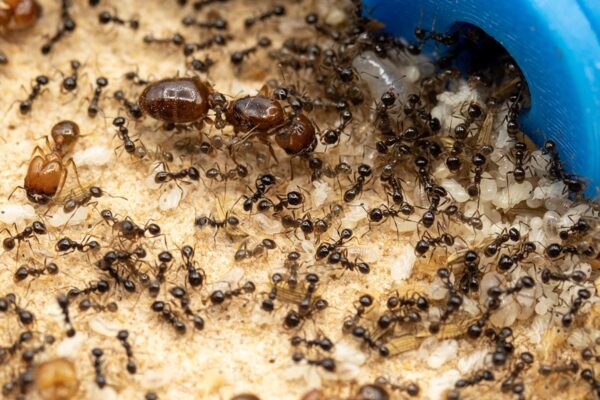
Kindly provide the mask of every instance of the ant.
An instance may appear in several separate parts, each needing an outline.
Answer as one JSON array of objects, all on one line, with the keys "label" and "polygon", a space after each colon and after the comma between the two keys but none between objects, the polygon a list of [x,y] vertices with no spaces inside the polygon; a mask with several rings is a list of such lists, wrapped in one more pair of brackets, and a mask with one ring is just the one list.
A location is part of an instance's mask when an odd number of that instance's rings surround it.
[{"label": "ant", "polygon": [[441,212],[450,217],[455,217],[461,222],[466,224],[470,226],[474,229],[479,230],[483,229],[483,223],[480,217],[474,215],[469,217],[465,215],[462,211],[459,210],[458,206],[454,205],[450,205]]},{"label": "ant", "polygon": [[229,1],[230,0],[197,0],[193,3],[192,7],[193,5],[194,10],[199,11],[204,7],[216,3],[225,3]]},{"label": "ant", "polygon": [[125,125],[126,123],[126,119],[122,117],[116,117],[112,122],[114,126],[118,128],[117,134],[123,142],[123,146],[126,152],[132,154],[137,151],[138,155],[144,153],[143,147],[136,148],[135,142],[130,138],[128,129]]},{"label": "ant", "polygon": [[142,41],[146,44],[150,44],[154,43],[161,44],[167,44],[171,43],[176,46],[180,46],[185,44],[185,39],[180,33],[175,33],[172,37],[168,38],[156,38],[150,34],[144,36]]},{"label": "ant", "polygon": [[487,294],[492,299],[497,299],[503,295],[509,295],[517,293],[524,289],[532,289],[535,285],[535,281],[529,276],[525,275],[520,278],[514,286],[504,289],[503,289],[498,286],[494,286],[489,288]]},{"label": "ant", "polygon": [[[160,184],[166,183],[172,181],[182,180],[183,179],[188,178],[194,181],[199,181],[200,177],[200,173],[196,167],[191,166],[178,171],[173,173],[166,170],[160,171],[156,173],[155,178],[155,183]],[[166,164],[160,163],[164,166]]]},{"label": "ant", "polygon": [[423,255],[432,247],[436,247],[442,245],[448,247],[453,246],[455,241],[453,236],[447,233],[443,233],[438,237],[432,237],[427,231],[422,238],[417,242],[415,246],[415,250],[419,255]]},{"label": "ant", "polygon": [[275,16],[279,17],[285,15],[286,11],[285,7],[282,5],[274,5],[271,9],[263,13],[256,17],[249,17],[244,20],[244,24],[245,28],[249,28],[253,26],[256,22],[261,21],[265,21]]},{"label": "ant", "polygon": [[253,293],[256,288],[254,282],[248,281],[242,286],[232,290],[216,290],[212,292],[209,298],[212,304],[217,305],[222,304],[226,300],[239,296],[246,293]]},{"label": "ant", "polygon": [[576,283],[580,283],[584,282],[587,278],[586,273],[580,270],[576,270],[569,274],[559,273],[550,271],[548,268],[544,268],[541,273],[541,278],[543,283],[546,284],[550,282],[551,280],[556,281],[565,281],[570,280]]},{"label": "ant", "polygon": [[584,219],[580,219],[575,223],[567,229],[559,232],[559,236],[561,240],[568,240],[572,235],[577,234],[584,234],[590,230],[591,228],[588,222]]},{"label": "ant", "polygon": [[504,271],[508,271],[513,265],[518,263],[522,261],[530,255],[530,254],[535,252],[536,248],[535,243],[527,241],[523,243],[520,250],[510,256],[506,255],[501,256],[498,262],[498,267]]},{"label": "ant", "polygon": [[328,357],[321,359],[312,359],[306,358],[304,354],[299,352],[297,352],[292,355],[292,360],[297,363],[305,359],[309,365],[313,365],[321,367],[325,370],[329,372],[335,372],[336,366],[335,359]]},{"label": "ant", "polygon": [[226,20],[219,18],[207,21],[198,21],[193,15],[188,15],[182,19],[182,24],[187,27],[192,26],[205,29],[226,30],[228,29],[228,23]]},{"label": "ant", "polygon": [[98,104],[104,87],[108,86],[108,79],[104,77],[100,77],[96,79],[96,83],[97,87],[94,91],[94,93],[87,110],[87,113],[90,118],[95,118],[99,110]]},{"label": "ant", "polygon": [[543,154],[550,155],[550,160],[547,167],[549,177],[554,180],[562,180],[570,192],[577,194],[585,189],[585,184],[575,177],[565,172],[563,164],[559,156],[556,143],[551,140],[546,141],[542,150]]},{"label": "ant", "polygon": [[340,252],[336,250],[331,253],[328,258],[328,263],[335,264],[340,263],[344,270],[353,271],[357,271],[363,274],[367,274],[370,272],[370,268],[369,264],[363,261],[359,261],[358,257],[355,261],[348,260],[347,255],[347,249]]},{"label": "ant", "polygon": [[113,219],[113,230],[117,230],[119,232],[119,236],[128,240],[132,241],[137,240],[145,236],[146,231],[153,237],[158,236],[161,232],[160,226],[154,223],[148,223],[143,227],[141,227],[136,224],[128,217],[124,219],[119,221],[120,220]]},{"label": "ant", "polygon": [[139,27],[139,21],[136,17],[127,21],[122,19],[116,15],[111,14],[109,11],[102,11],[98,17],[100,24],[105,25],[109,23],[114,23],[120,25],[128,25],[133,30],[137,30]]},{"label": "ant", "polygon": [[125,73],[125,78],[130,81],[134,83],[135,85],[144,86],[148,85],[151,81],[144,79],[142,79],[137,72],[133,71],[128,71],[130,72]]},{"label": "ant", "polygon": [[141,109],[137,103],[131,101],[126,98],[124,92],[121,90],[119,90],[114,93],[114,98],[122,104],[126,108],[128,113],[132,118],[137,119],[141,118],[143,115]]},{"label": "ant", "polygon": [[76,23],[71,16],[69,8],[70,6],[70,0],[61,0],[61,14],[62,26],[59,27],[54,35],[48,39],[48,40],[41,48],[41,53],[45,55],[50,53],[54,45],[67,33],[73,32],[76,27]]},{"label": "ant", "polygon": [[432,322],[429,327],[429,331],[433,334],[439,332],[440,327],[440,323],[446,321],[454,312],[458,310],[463,303],[463,298],[455,289],[452,284],[450,280],[450,271],[446,268],[439,268],[437,271],[437,276],[441,279],[449,294],[448,299],[440,317],[440,322],[436,322]]},{"label": "ant", "polygon": [[314,224],[310,219],[308,214],[303,217],[297,219],[290,215],[283,215],[281,219],[281,223],[284,228],[296,230],[296,229],[300,228],[306,238],[310,234],[314,232]]},{"label": "ant", "polygon": [[210,168],[205,171],[205,177],[209,179],[214,181],[221,182],[238,178],[244,178],[248,175],[248,171],[247,167],[241,164],[237,164],[235,168],[224,172],[222,172],[218,166]]},{"label": "ant", "polygon": [[19,306],[15,294],[10,293],[5,296],[0,298],[0,312],[7,312],[11,305],[17,314],[20,322],[24,325],[29,325],[34,322],[35,318],[33,313]]},{"label": "ant", "polygon": [[[209,57],[211,56],[206,55],[203,60],[195,58],[191,58],[190,65],[193,70],[204,73],[208,73],[212,66],[215,65],[215,61]],[[218,129],[223,129],[225,125],[224,124],[225,120],[220,118],[220,123]],[[216,114],[220,117],[221,110]],[[187,45],[184,49],[188,48]],[[217,110],[212,110],[215,111]]]},{"label": "ant", "polygon": [[[39,221],[34,221],[31,225],[24,228],[22,232],[18,232],[13,236],[9,236],[3,240],[3,249],[6,251],[10,251],[14,249],[17,243],[20,245],[21,242],[26,240],[30,238],[34,238],[36,234],[37,235],[42,235],[47,233],[47,229],[43,222]],[[10,232],[6,228],[1,231]]]},{"label": "ant", "polygon": [[173,260],[172,254],[168,251],[163,251],[158,254],[158,260],[159,262],[155,276],[155,280],[148,287],[148,289],[150,296],[155,297],[159,294],[161,285],[165,282],[165,276],[168,271],[170,264]]},{"label": "ant", "polygon": [[68,195],[64,197],[63,212],[66,214],[73,212],[76,208],[84,206],[90,202],[92,198],[99,198],[103,196],[105,192],[101,188],[93,185],[86,188],[81,188],[77,191],[71,191]]},{"label": "ant", "polygon": [[234,216],[228,216],[223,220],[217,220],[209,216],[202,216],[195,219],[194,225],[200,228],[202,228],[207,225],[217,229],[226,227],[228,225],[233,228],[237,227],[239,224],[239,219]]},{"label": "ant", "polygon": [[388,386],[394,391],[406,391],[407,394],[412,397],[417,396],[419,393],[420,389],[418,385],[414,383],[403,384],[401,385],[395,384],[391,382],[386,378],[382,376],[378,376],[375,381],[376,385],[366,385],[361,388],[368,387],[376,387],[379,392],[383,390],[381,386]]},{"label": "ant", "polygon": [[297,191],[289,191],[285,197],[281,196],[277,196],[278,198],[278,203],[273,203],[273,201],[267,198],[260,200],[257,205],[257,211],[262,212],[266,211],[271,207],[276,212],[281,212],[284,208],[288,208],[298,206],[303,203],[304,199],[301,193]]},{"label": "ant", "polygon": [[333,168],[330,166],[323,167],[323,163],[322,160],[316,157],[309,158],[308,166],[312,171],[311,180],[313,181],[320,180],[323,175],[327,177],[332,178],[336,177],[342,174],[349,175],[352,171],[352,167],[350,164],[341,161],[336,165]]},{"label": "ant", "polygon": [[591,296],[591,292],[587,289],[578,289],[577,295],[574,300],[568,311],[562,316],[561,322],[564,327],[569,327],[572,323],[575,315],[581,308],[583,304],[583,301],[589,299]]},{"label": "ant", "polygon": [[137,367],[133,359],[133,351],[131,345],[128,340],[129,334],[128,330],[120,330],[117,334],[117,338],[120,342],[124,349],[126,353],[127,359],[126,368],[129,374],[135,374],[137,370]]},{"label": "ant", "polygon": [[163,319],[171,325],[173,326],[177,333],[182,335],[186,333],[187,329],[186,325],[179,318],[177,314],[172,311],[169,305],[162,301],[156,301],[151,305],[151,309],[153,312],[160,313]]},{"label": "ant", "polygon": [[58,193],[62,190],[64,184],[68,173],[67,166],[71,165],[79,182],[76,166],[71,158],[64,162],[63,158],[72,148],[80,136],[79,126],[73,121],[64,120],[59,122],[52,127],[51,134],[55,145],[51,147],[47,138],[46,143],[49,148],[48,153],[36,146],[29,164],[23,187],[17,187],[25,190],[28,200],[34,203],[41,204],[46,204]]},{"label": "ant", "polygon": [[510,240],[516,243],[520,238],[520,233],[517,229],[513,227],[508,230],[508,232],[505,230],[501,233],[489,244],[484,248],[484,253],[486,257],[490,257],[494,256],[497,252],[499,247]]},{"label": "ant", "polygon": [[526,171],[523,165],[526,161],[528,154],[527,149],[527,145],[523,142],[515,142],[514,149],[514,163],[515,167],[513,171],[509,171],[508,173],[513,175],[516,183],[523,183],[525,179],[526,175]]},{"label": "ant", "polygon": [[244,211],[251,211],[255,202],[256,204],[267,192],[271,186],[275,185],[276,179],[273,175],[269,174],[265,174],[258,177],[255,182],[256,191],[250,196],[244,196],[245,200],[243,204]]},{"label": "ant", "polygon": [[272,43],[271,39],[267,37],[261,37],[258,41],[256,45],[246,49],[238,51],[233,52],[230,57],[231,63],[235,65],[241,65],[244,60],[252,54],[256,52],[260,48],[264,48],[269,47]]},{"label": "ant", "polygon": [[356,308],[356,313],[352,317],[348,318],[343,321],[343,326],[342,328],[344,332],[349,332],[355,327],[367,310],[367,309],[373,305],[373,298],[370,294],[365,294],[359,297],[358,305],[359,304]]},{"label": "ant", "polygon": [[22,349],[24,344],[32,340],[33,338],[33,332],[27,330],[20,333],[18,339],[11,345],[7,347],[0,347],[0,364],[4,364],[9,358],[15,355],[18,351]]},{"label": "ant", "polygon": [[85,298],[80,301],[78,305],[79,310],[83,312],[87,311],[92,308],[98,312],[109,312],[113,313],[118,310],[118,306],[116,302],[110,302],[107,304],[93,303],[89,298]]},{"label": "ant", "polygon": [[293,336],[291,339],[291,345],[295,347],[299,346],[299,345],[303,344],[309,348],[315,346],[320,348],[325,351],[329,352],[334,348],[334,343],[330,339],[326,337],[313,339],[306,339],[299,336]]},{"label": "ant", "polygon": [[474,197],[479,195],[479,188],[484,170],[484,167],[487,161],[486,157],[482,153],[477,153],[472,156],[472,163],[474,166],[474,175],[472,184],[468,186],[467,191],[470,197]]},{"label": "ant", "polygon": [[317,32],[326,36],[330,38],[335,41],[339,41],[343,35],[339,31],[333,30],[329,28],[324,24],[319,22],[319,16],[314,13],[309,13],[305,18],[305,22],[309,25],[314,26]]},{"label": "ant", "polygon": [[14,278],[15,282],[19,282],[24,280],[30,276],[34,277],[38,277],[46,273],[50,275],[56,275],[59,271],[59,267],[53,262],[45,263],[43,268],[28,267],[24,265],[19,267],[14,274]]},{"label": "ant", "polygon": [[594,252],[593,248],[588,247],[581,251],[575,246],[564,246],[560,244],[556,243],[552,243],[546,247],[545,252],[548,257],[552,259],[558,258],[561,254],[582,255],[588,257],[593,256]]},{"label": "ant", "polygon": [[354,200],[361,192],[364,184],[367,178],[372,175],[372,170],[370,166],[366,164],[360,164],[357,170],[358,174],[358,178],[356,180],[354,185],[349,189],[344,192],[343,198],[345,202],[350,202]]},{"label": "ant", "polygon": [[346,228],[341,231],[338,240],[332,243],[324,243],[320,245],[317,249],[315,256],[317,260],[323,259],[328,256],[335,250],[344,244],[351,239],[353,235],[353,230]]},{"label": "ant", "polygon": [[[201,50],[205,50],[210,48],[214,45],[221,46],[225,46],[232,37],[231,35],[216,34],[201,42],[195,43],[185,43],[183,49],[183,54],[186,56],[192,55],[196,51]],[[179,45],[184,43],[175,43],[173,44]]]},{"label": "ant", "polygon": [[247,242],[244,242],[240,248],[236,252],[233,259],[237,262],[250,258],[255,257],[262,255],[265,251],[265,249],[270,250],[277,248],[275,241],[266,238],[261,241],[261,243],[255,246],[254,249],[247,249]]},{"label": "ant", "polygon": [[32,109],[32,105],[35,100],[40,94],[43,87],[49,83],[49,78],[45,75],[40,75],[35,78],[35,83],[32,87],[31,93],[28,96],[26,100],[20,101],[19,108],[21,115],[27,115]]},{"label": "ant", "polygon": [[73,337],[76,333],[71,321],[69,311],[69,300],[67,295],[62,294],[57,297],[57,301],[59,306],[60,307],[64,317],[64,322],[67,327],[67,333],[66,333],[68,337]]},{"label": "ant", "polygon": [[200,316],[194,313],[190,307],[190,300],[186,290],[181,287],[177,286],[170,289],[169,291],[172,296],[180,300],[180,305],[186,315],[191,318],[194,325],[195,329],[199,330],[203,330],[205,323],[204,319]]},{"label": "ant", "polygon": [[76,250],[81,251],[79,252],[95,251],[100,248],[100,244],[95,240],[91,239],[88,237],[81,243],[74,241],[67,237],[64,237],[57,242],[55,248],[57,252],[72,252]]},{"label": "ant", "polygon": [[75,298],[81,296],[81,295],[86,296],[92,293],[96,292],[101,294],[106,293],[110,290],[110,285],[108,281],[103,279],[101,279],[96,282],[89,285],[83,289],[73,288],[68,291],[67,296],[70,298]]},{"label": "ant", "polygon": [[81,63],[77,60],[71,60],[70,64],[72,72],[70,76],[65,77],[62,82],[62,89],[67,92],[71,92],[77,88],[78,72],[79,68],[81,67]]},{"label": "ant", "polygon": [[102,373],[102,359],[104,352],[99,348],[94,348],[91,352],[94,359],[93,364],[94,369],[95,373],[95,382],[101,390],[107,384],[106,377]]},{"label": "ant", "polygon": [[200,268],[196,268],[196,264],[193,260],[194,254],[194,250],[190,245],[186,245],[182,247],[181,252],[182,259],[184,260],[184,265],[187,271],[187,280],[189,284],[193,287],[197,287],[202,285],[206,278],[204,270]]}]

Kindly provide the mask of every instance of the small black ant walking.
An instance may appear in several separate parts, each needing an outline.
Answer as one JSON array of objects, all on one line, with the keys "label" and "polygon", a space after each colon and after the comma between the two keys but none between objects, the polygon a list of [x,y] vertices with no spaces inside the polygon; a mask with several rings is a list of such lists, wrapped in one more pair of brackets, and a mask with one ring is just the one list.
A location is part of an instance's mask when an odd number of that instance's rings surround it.
[{"label": "small black ant walking", "polygon": [[87,110],[88,116],[91,118],[95,118],[99,110],[98,104],[104,87],[108,86],[108,79],[104,77],[100,77],[96,79],[96,83],[97,87],[95,88],[94,93]]},{"label": "small black ant walking", "polygon": [[42,90],[43,86],[46,86],[49,82],[49,78],[45,75],[40,75],[35,78],[35,83],[32,87],[31,93],[28,95],[27,99],[21,101],[19,105],[19,110],[22,115],[27,115],[32,109],[33,103],[35,99],[39,96]]}]

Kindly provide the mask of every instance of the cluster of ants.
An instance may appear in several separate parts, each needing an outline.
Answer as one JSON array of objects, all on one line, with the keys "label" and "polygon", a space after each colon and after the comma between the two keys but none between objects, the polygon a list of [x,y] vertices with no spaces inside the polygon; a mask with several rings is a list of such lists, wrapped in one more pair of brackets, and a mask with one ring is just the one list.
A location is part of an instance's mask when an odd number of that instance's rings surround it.
[{"label": "cluster of ants", "polygon": [[[532,166],[535,156],[519,125],[519,117],[529,104],[527,85],[517,66],[507,54],[496,54],[467,76],[467,83],[483,100],[462,102],[452,127],[433,115],[441,93],[452,89],[463,75],[453,65],[466,41],[486,44],[482,32],[475,30],[441,33],[418,27],[409,43],[376,29],[357,0],[343,4],[344,21],[333,25],[316,12],[306,13],[302,22],[310,34],[278,41],[262,34],[251,47],[238,48],[232,22],[220,14],[220,8],[233,7],[234,0],[179,0],[172,5],[191,12],[181,19],[181,31],[206,33],[200,43],[177,31],[164,39],[147,32],[141,42],[149,52],[155,45],[181,48],[190,76],[156,80],[142,78],[137,71],[124,71],[123,78],[132,89],[112,91],[112,106],[125,114],[111,118],[119,155],[153,166],[153,182],[159,186],[189,184],[213,193],[235,183],[241,189],[239,201],[224,215],[195,215],[184,228],[203,236],[207,230],[236,246],[231,262],[246,266],[267,259],[279,265],[266,281],[247,280],[218,287],[197,256],[208,247],[195,240],[169,250],[169,236],[157,221],[142,222],[99,205],[107,194],[100,184],[82,185],[72,154],[78,142],[86,139],[77,123],[66,118],[52,127],[45,147],[36,146],[20,188],[40,214],[58,205],[66,215],[86,206],[98,210],[86,223],[105,234],[72,238],[45,224],[43,216],[23,228],[4,228],[3,250],[17,255],[12,284],[22,288],[42,279],[61,289],[55,300],[62,315],[63,337],[73,338],[81,328],[76,316],[91,312],[119,314],[124,299],[147,299],[151,318],[182,339],[203,332],[221,316],[254,301],[260,313],[277,316],[289,336],[291,365],[315,368],[326,375],[338,372],[337,344],[320,329],[329,309],[343,307],[347,315],[342,321],[328,322],[326,328],[379,362],[416,350],[428,339],[461,340],[489,350],[486,366],[458,380],[444,395],[454,400],[480,385],[522,399],[530,397],[539,385],[557,375],[568,376],[587,393],[600,398],[600,381],[593,367],[600,360],[598,339],[579,352],[550,361],[516,345],[515,336],[520,327],[500,326],[493,322],[513,296],[530,296],[548,291],[573,294],[550,311],[564,331],[588,326],[583,316],[597,300],[594,280],[600,267],[600,221],[598,204],[585,197],[585,180],[567,172],[556,143],[548,139],[539,152],[546,164],[542,172]],[[75,364],[69,357],[47,358],[44,354],[59,338],[34,330],[37,317],[13,292],[0,296],[0,314],[23,328],[14,341],[0,346],[0,366],[12,369],[2,388],[3,397],[22,399],[35,389],[47,400],[77,398],[82,389]],[[509,188],[543,180],[563,185],[569,205],[588,204],[588,212],[556,228],[555,238],[547,245],[531,240],[531,228],[506,211],[503,228],[492,234],[493,221],[480,210],[483,184],[499,176],[498,160],[509,160],[510,168],[503,178]],[[380,232],[392,237],[394,225],[397,239],[411,240],[416,265],[436,265],[423,280],[437,282],[442,295],[400,288],[382,295],[364,280],[383,267],[354,254],[352,245]],[[453,49],[435,63],[436,73],[418,79],[415,92],[404,96],[391,88],[379,93],[367,84],[352,62],[368,52],[383,60],[399,54],[417,56],[427,41]],[[358,387],[345,385],[345,398],[324,387],[306,391],[301,400],[343,398],[351,400],[384,399],[396,396],[420,397],[427,388],[423,383],[381,376]],[[106,358],[118,359],[129,376],[139,372],[137,350],[128,330],[121,329],[115,339],[91,350],[89,368],[99,389],[112,385]],[[255,94],[230,97],[203,76],[225,61],[240,80],[253,63],[261,63],[284,76],[284,80],[268,79]],[[36,0],[6,0],[7,8],[0,10],[0,28],[11,29],[31,27],[42,13]],[[241,21],[243,32],[257,34],[289,17],[298,4],[267,4]],[[60,25],[40,49],[43,56],[61,50],[60,41],[77,29],[69,0],[61,0]],[[89,284],[64,288],[62,258],[68,254],[88,266]],[[90,120],[106,114],[109,80],[99,75],[88,99],[87,116]],[[143,123],[175,136],[168,150],[149,152],[136,131]],[[143,15],[125,19],[114,11],[99,11],[97,23],[135,32],[143,29]],[[18,101],[20,115],[29,117],[52,78],[41,73],[26,98]],[[360,284],[362,294],[349,306],[329,296],[336,281]],[[73,59],[59,84],[61,93],[76,92],[84,63]],[[336,187],[323,206],[313,208],[315,190],[286,185],[300,177],[307,185]],[[257,239],[245,232],[252,218],[276,224],[279,234]],[[45,241],[53,241],[42,262],[31,256],[29,264],[18,261],[23,249]],[[441,183],[440,170],[463,188],[475,212]],[[545,211],[523,202],[509,211],[531,217]],[[494,148],[501,128],[509,139],[507,148]],[[177,171],[169,167],[177,155],[191,163]],[[492,273],[501,277],[497,284],[482,288],[485,275]],[[233,168],[206,165],[219,157],[233,163]],[[244,392],[231,400],[259,400],[257,395]],[[348,216],[358,209],[364,215],[350,227]],[[477,314],[467,312],[465,302],[477,303]],[[65,189],[69,176],[77,180],[76,189]],[[585,263],[592,265],[592,272],[570,267]],[[89,9],[95,10],[103,1],[89,0]],[[160,398],[151,390],[144,395],[147,400]],[[209,9],[208,19],[199,19],[199,12]],[[0,52],[0,64],[8,64],[8,56]],[[193,57],[198,51],[207,54],[203,59]],[[356,157],[355,146],[366,150]]]}]

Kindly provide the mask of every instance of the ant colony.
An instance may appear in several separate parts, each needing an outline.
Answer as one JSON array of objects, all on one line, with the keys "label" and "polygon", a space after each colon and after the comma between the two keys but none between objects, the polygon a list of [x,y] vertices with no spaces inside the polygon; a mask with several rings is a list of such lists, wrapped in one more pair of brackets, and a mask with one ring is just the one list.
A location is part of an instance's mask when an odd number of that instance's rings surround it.
[{"label": "ant colony", "polygon": [[[125,2],[110,0],[0,0],[0,82],[2,86],[0,238],[3,244],[0,287],[0,386],[5,399],[231,399],[242,400],[497,399],[600,398],[600,204],[589,196],[594,183],[571,173],[561,145],[549,138],[536,146],[524,133],[519,120],[531,105],[527,83],[515,63],[505,51],[489,52],[467,71],[455,67],[464,47],[485,48],[490,38],[474,28],[442,33],[415,20],[414,38],[394,38],[368,17],[360,0],[133,0]],[[420,53],[426,44],[435,46],[443,56],[435,59]]]}]

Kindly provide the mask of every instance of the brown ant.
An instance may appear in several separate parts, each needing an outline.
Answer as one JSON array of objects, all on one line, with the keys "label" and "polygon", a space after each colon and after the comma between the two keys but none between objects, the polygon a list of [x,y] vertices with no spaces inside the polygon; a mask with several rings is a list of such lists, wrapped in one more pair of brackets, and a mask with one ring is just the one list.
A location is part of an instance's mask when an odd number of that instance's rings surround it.
[{"label": "brown ant", "polygon": [[[64,155],[71,150],[80,135],[79,127],[75,122],[66,120],[58,123],[53,126],[51,133],[54,143],[49,152],[45,152],[38,146],[35,147],[25,178],[23,187],[26,192],[28,200],[34,203],[41,204],[46,204],[58,193],[62,190],[64,184],[67,176],[67,165],[72,165],[78,179],[76,167],[72,159],[63,162]],[[50,146],[47,140],[48,148]]]},{"label": "brown ant", "polygon": [[73,32],[77,26],[76,23],[71,16],[69,8],[70,6],[70,0],[61,0],[61,18],[62,24],[57,30],[55,34],[47,40],[47,41],[41,48],[41,53],[45,55],[50,53],[53,47],[65,34]]},{"label": "brown ant", "polygon": [[1,11],[0,12],[0,27],[12,30],[18,30],[28,28],[34,25],[42,14],[42,8],[36,0],[12,0],[5,2]]},{"label": "brown ant", "polygon": [[42,268],[31,267],[24,265],[20,266],[14,273],[14,278],[15,282],[19,282],[25,280],[28,276],[34,277],[38,277],[46,273],[50,275],[56,275],[59,271],[58,266],[53,262],[47,263],[45,262]]},{"label": "brown ant", "polygon": [[[46,225],[40,221],[34,221],[31,225],[24,228],[22,232],[18,232],[13,236],[9,236],[3,240],[3,247],[5,251],[10,251],[14,249],[16,244],[19,244],[23,241],[25,241],[30,238],[35,238],[35,235],[42,235],[47,233]],[[5,227],[4,231],[10,232]]]},{"label": "brown ant", "polygon": [[108,86],[108,79],[104,77],[100,77],[96,79],[96,88],[94,89],[94,93],[87,110],[87,113],[90,118],[95,118],[99,110],[98,104],[104,87]]},{"label": "brown ant", "polygon": [[274,5],[271,9],[263,13],[256,17],[249,17],[244,20],[244,24],[245,28],[249,28],[255,25],[256,22],[261,21],[265,21],[273,17],[277,17],[284,16],[286,12],[285,6],[281,5]]},{"label": "brown ant", "polygon": [[35,83],[32,87],[31,93],[28,96],[26,100],[20,101],[19,108],[21,115],[26,115],[32,110],[32,106],[35,99],[39,96],[41,92],[43,87],[49,83],[49,78],[45,75],[40,75],[35,78]]},{"label": "brown ant", "polygon": [[139,19],[135,18],[128,20],[124,20],[116,15],[111,14],[109,11],[102,11],[98,16],[99,23],[103,25],[108,25],[106,24],[113,23],[119,25],[127,25],[133,30],[137,30],[139,27]]}]

